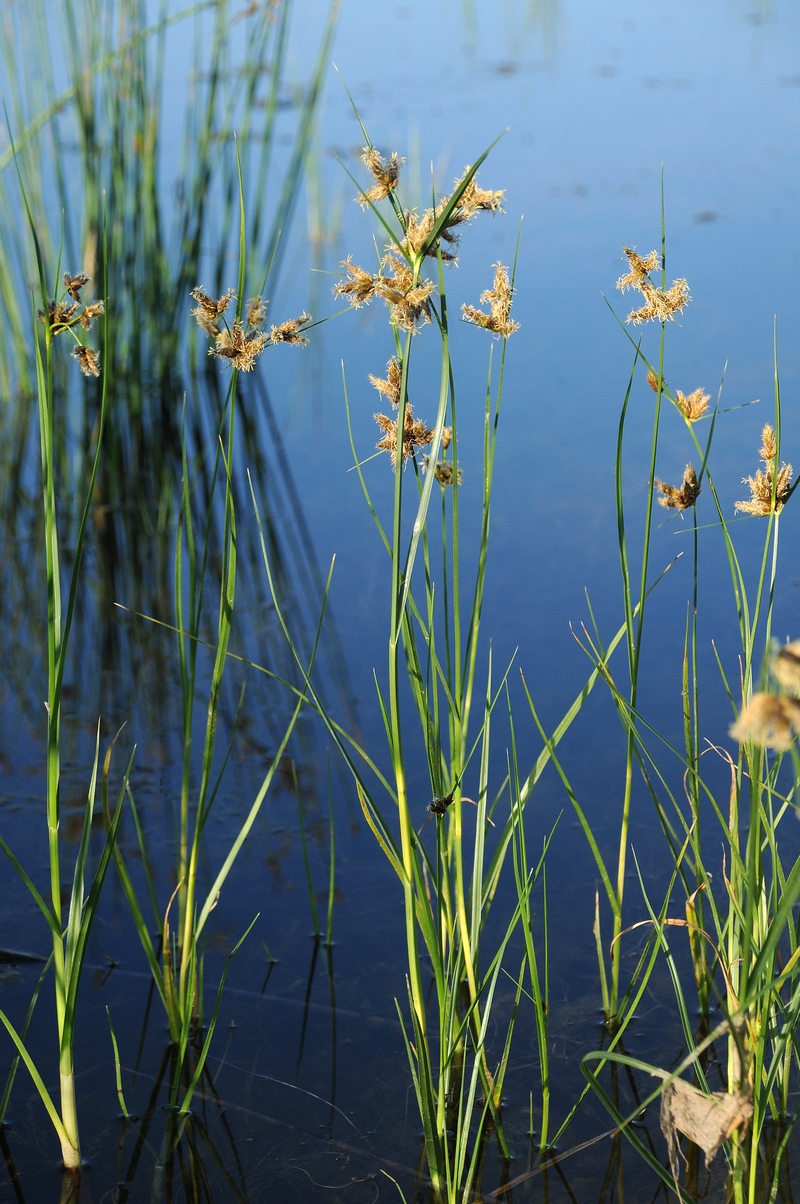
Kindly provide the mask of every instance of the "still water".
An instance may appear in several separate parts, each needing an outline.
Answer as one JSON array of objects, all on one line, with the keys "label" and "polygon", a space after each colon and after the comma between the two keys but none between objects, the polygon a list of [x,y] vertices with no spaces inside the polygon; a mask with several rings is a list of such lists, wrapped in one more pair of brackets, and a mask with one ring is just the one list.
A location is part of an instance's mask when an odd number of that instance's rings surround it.
[{"label": "still water", "polygon": [[[777,321],[785,459],[800,462],[797,269],[800,258],[800,11],[785,0],[608,0],[434,0],[430,4],[344,0],[326,75],[310,167],[279,277],[281,317],[310,308],[320,318],[340,311],[331,291],[345,255],[367,264],[381,232],[353,201],[363,139],[345,84],[375,146],[405,157],[406,196],[419,205],[451,183],[504,130],[480,174],[483,186],[505,190],[505,215],[482,215],[466,232],[448,284],[454,302],[477,303],[498,259],[510,264],[519,238],[514,314],[522,329],[509,341],[483,631],[499,666],[515,655],[549,729],[583,686],[590,668],[573,635],[592,612],[607,640],[622,622],[614,491],[614,443],[634,350],[608,307],[624,318],[630,306],[614,289],[625,243],[645,253],[660,243],[663,170],[668,273],[688,279],[693,301],[669,331],[664,375],[675,388],[725,392],[714,452],[715,477],[728,514],[756,465],[759,430],[773,415],[773,321]],[[314,942],[295,789],[288,773],[271,793],[208,929],[206,977],[215,984],[227,954],[257,912],[261,918],[231,965],[209,1064],[214,1086],[195,1101],[198,1127],[184,1161],[164,1167],[160,1080],[168,1037],[121,891],[112,873],[92,939],[76,1055],[87,1172],[80,1199],[369,1201],[396,1198],[395,1177],[411,1199],[423,1151],[395,1000],[405,998],[402,896],[320,724],[306,723],[294,749],[314,893],[323,918],[328,904],[330,796],[335,818],[333,947]],[[325,573],[336,556],[330,609],[338,647],[324,668],[332,704],[387,767],[371,669],[385,671],[389,568],[352,466],[341,378],[344,365],[357,455],[367,460],[377,439],[370,374],[381,374],[393,348],[382,312],[345,312],[313,330],[311,347],[268,357],[252,397],[253,443],[266,457],[274,526],[286,537],[287,572]],[[99,588],[87,612],[117,629],[99,655],[89,632],[69,707],[64,810],[77,815],[87,783],[97,711],[137,749],[133,780],[161,897],[173,888],[174,801],[180,778],[176,660],[172,638],[110,605],[135,605],[122,574],[111,598]],[[596,868],[557,775],[546,773],[528,806],[529,842],[537,847],[563,811],[548,861],[553,1112],[565,1116],[583,1086],[579,1058],[603,1040],[593,924]],[[482,1183],[489,1199],[503,1180],[521,1180],[500,1199],[592,1202],[655,1199],[659,1183],[624,1142],[612,1144],[606,1111],[589,1096],[560,1145],[570,1156],[543,1175],[527,1135],[536,1053],[532,1015],[523,1006],[504,1104],[514,1161],[505,1169],[490,1145]],[[17,578],[39,549],[6,529],[4,556],[12,635],[5,646],[0,737],[3,836],[38,880],[45,880],[43,670],[29,594]],[[681,659],[691,576],[687,522],[658,512],[652,557],[658,571],[686,550],[652,598],[640,710],[677,742],[681,731]],[[621,797],[625,739],[612,705],[597,690],[565,743],[564,764],[605,852],[613,853]],[[212,823],[207,876],[253,796],[275,743],[274,694],[242,669],[232,682],[225,717],[230,723],[243,678],[251,691]],[[711,640],[735,679],[735,616],[723,543],[711,525],[703,533],[699,656],[705,685],[702,736],[733,748]],[[49,1201],[57,1198],[56,1145],[30,1081],[20,1073],[4,1134],[0,1200]],[[2,869],[1,1007],[21,1019],[47,952],[46,934],[14,874]],[[666,973],[654,977],[625,1048],[664,1067],[676,1064],[683,1042]],[[169,33],[159,154],[168,198],[193,62],[179,26]],[[652,394],[639,374],[632,394],[624,485],[632,514],[640,516],[646,495]],[[796,506],[786,508],[774,631],[780,639],[800,636]],[[659,899],[669,871],[651,801],[636,787],[631,837],[646,884]],[[489,338],[458,325],[452,338],[463,412],[482,413]],[[291,80],[309,79],[328,8],[313,0],[295,5],[287,60]],[[252,650],[270,619],[256,558],[243,568],[241,650]],[[465,418],[460,453],[466,526],[478,522],[482,426]],[[690,454],[682,422],[666,419],[658,474],[677,481]],[[439,387],[436,352],[425,330],[415,351],[430,368],[430,391],[415,398],[419,414],[432,421]],[[379,511],[390,513],[392,477],[386,456],[364,465]],[[145,1122],[119,1119],[106,1007],[114,1018],[128,1109]],[[45,1064],[52,1041],[51,1001],[42,999],[30,1032]],[[747,571],[757,571],[759,524],[734,527]],[[409,781],[422,823],[431,794],[423,760]],[[533,725],[520,722],[521,761],[532,763],[542,745]],[[231,72],[247,41],[245,5],[232,33]],[[664,1146],[653,1109],[644,1121],[660,1158]],[[630,923],[645,914],[632,873]],[[497,1013],[506,1019],[514,997],[508,980]],[[725,1198],[719,1164],[708,1198]],[[645,329],[643,346],[652,359],[657,335]]]}]

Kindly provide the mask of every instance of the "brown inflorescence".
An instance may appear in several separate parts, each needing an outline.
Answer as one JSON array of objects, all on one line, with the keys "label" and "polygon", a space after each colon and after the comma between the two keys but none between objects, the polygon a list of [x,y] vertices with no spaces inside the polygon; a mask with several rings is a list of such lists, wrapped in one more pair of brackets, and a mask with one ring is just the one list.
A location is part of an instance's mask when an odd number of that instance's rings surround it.
[{"label": "brown inflorescence", "polygon": [[777,448],[773,428],[767,423],[762,430],[762,444],[759,453],[766,467],[763,472],[760,468],[754,476],[743,478],[743,482],[749,486],[751,495],[750,499],[735,502],[735,510],[758,516],[765,516],[773,512],[778,513],[783,508],[789,496],[792,476],[792,464],[782,463],[776,475],[777,457]]},{"label": "brown inflorescence", "polygon": [[402,370],[396,357],[392,356],[387,364],[387,378],[380,378],[370,374],[369,379],[376,390],[390,401],[391,405],[395,408],[399,405],[402,379]]},{"label": "brown inflorescence", "polygon": [[404,160],[398,157],[397,153],[393,153],[388,160],[384,160],[378,151],[373,146],[366,146],[363,151],[361,158],[363,163],[367,167],[375,182],[373,186],[363,194],[355,199],[364,207],[370,202],[376,203],[384,199],[397,188],[400,168]]},{"label": "brown inflorescence", "polygon": [[[419,218],[415,211],[407,212],[404,216],[406,231],[402,246],[406,253],[413,255],[423,254],[434,257],[440,252],[444,261],[456,262],[459,237],[456,227],[468,223],[480,212],[503,212],[502,201],[506,190],[493,191],[480,188],[474,175],[470,178],[463,191],[443,222],[436,238],[430,241],[435,226],[447,212],[455,195],[472,169],[467,167],[461,178],[455,182],[453,193],[442,198],[436,206],[427,210]],[[440,246],[443,240],[451,249]]]},{"label": "brown inflorescence", "polygon": [[253,370],[257,358],[271,339],[265,332],[253,331],[246,333],[241,323],[234,320],[232,327],[223,329],[216,337],[214,346],[209,349],[209,355],[227,361],[239,371],[248,372]]},{"label": "brown inflorescence", "polygon": [[652,283],[648,274],[661,266],[661,258],[655,250],[645,257],[639,256],[634,249],[623,247],[629,266],[629,272],[618,279],[616,286],[621,292],[631,288],[641,293],[644,298],[644,305],[630,313],[625,321],[637,325],[652,320],[664,322],[672,318],[683,309],[690,299],[688,282],[682,278],[674,281],[669,289],[663,290]]},{"label": "brown inflorescence", "polygon": [[756,692],[730,729],[730,735],[741,743],[749,742],[781,752],[789,751],[800,728],[800,704],[787,697]]},{"label": "brown inflorescence", "polygon": [[261,326],[266,321],[268,301],[263,300],[261,296],[257,296],[247,300],[247,313],[246,317],[247,325],[254,329]]},{"label": "brown inflorescence", "polygon": [[199,285],[190,292],[190,296],[199,303],[192,313],[201,329],[206,333],[216,337],[220,335],[222,331],[217,319],[226,312],[231,302],[237,296],[231,288],[224,295],[216,300],[207,295]]},{"label": "brown inflorescence", "polygon": [[308,340],[302,331],[312,322],[312,318],[305,310],[302,314],[277,326],[271,326],[269,341],[274,344],[283,343],[291,345],[308,345]]},{"label": "brown inflorescence", "polygon": [[80,294],[82,288],[88,283],[90,278],[85,273],[78,273],[73,276],[69,273],[64,273],[63,279],[65,288],[72,299],[76,302],[80,303],[81,299]]},{"label": "brown inflorescence", "polygon": [[681,487],[675,487],[657,479],[655,483],[662,495],[658,498],[659,504],[665,507],[677,509],[682,511],[694,505],[700,493],[700,486],[693,465],[689,462],[684,471]]},{"label": "brown inflorescence", "polygon": [[[659,392],[659,376],[652,368],[648,370],[647,377],[647,382],[653,391],[657,393]],[[666,382],[661,378],[661,390],[663,391],[666,386]]]},{"label": "brown inflorescence", "polygon": [[772,663],[772,674],[785,689],[800,697],[800,641],[793,641],[782,646],[773,658]]},{"label": "brown inflorescence", "polygon": [[493,332],[499,337],[507,339],[519,328],[519,324],[511,320],[510,313],[514,290],[511,285],[507,269],[500,261],[495,266],[495,275],[493,288],[484,291],[481,295],[481,303],[491,305],[489,314],[470,305],[462,304],[462,312],[465,320]]},{"label": "brown inflorescence", "polygon": [[[430,443],[434,435],[434,430],[427,427],[424,421],[414,418],[411,405],[406,404],[404,430],[402,445],[402,459],[404,463],[413,453],[415,448],[424,446]],[[397,458],[399,415],[396,419],[377,412],[374,417],[384,435],[376,445],[379,450],[387,450],[390,454],[393,467],[397,466]]]},{"label": "brown inflorescence", "polygon": [[80,368],[83,374],[88,377],[99,377],[100,373],[99,354],[90,347],[77,344],[72,350],[72,356],[78,360]]},{"label": "brown inflorescence", "polygon": [[710,397],[699,387],[687,396],[680,390],[676,390],[676,405],[688,422],[693,423],[701,418],[708,412]]},{"label": "brown inflorescence", "polygon": [[371,274],[352,262],[349,255],[341,264],[347,274],[347,278],[338,282],[333,289],[334,295],[345,298],[355,309],[371,302],[376,295],[377,281],[381,278]]}]

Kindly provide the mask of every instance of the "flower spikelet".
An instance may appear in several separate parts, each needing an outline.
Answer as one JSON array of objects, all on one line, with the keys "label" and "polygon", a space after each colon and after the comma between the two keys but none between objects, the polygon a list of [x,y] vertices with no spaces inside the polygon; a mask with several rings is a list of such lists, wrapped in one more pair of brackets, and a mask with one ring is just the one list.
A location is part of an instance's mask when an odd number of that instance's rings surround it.
[{"label": "flower spikelet", "polygon": [[[473,176],[465,188],[453,213],[448,220],[448,226],[470,221],[478,212],[503,212],[503,198],[506,190],[492,191],[480,188],[477,183],[477,177]],[[466,167],[460,180],[456,181],[455,188],[457,189],[472,167]]]},{"label": "flower spikelet", "polygon": [[511,286],[507,269],[500,261],[495,266],[494,288],[483,291],[480,299],[482,303],[491,305],[489,314],[470,305],[462,304],[462,312],[465,320],[493,332],[499,337],[508,338],[519,328],[519,324],[509,319],[514,290]]},{"label": "flower spikelet", "polygon": [[634,249],[624,246],[623,251],[629,262],[629,272],[619,278],[616,284],[617,290],[624,291],[631,288],[641,291],[642,284],[647,281],[649,274],[661,267],[661,257],[655,249],[646,257],[640,256]]},{"label": "flower spikelet", "polygon": [[[648,384],[654,392],[658,393],[659,389],[659,376],[653,369],[649,369],[646,380]],[[666,382],[662,378],[661,383],[662,392],[666,386]]]},{"label": "flower spikelet", "polygon": [[69,273],[64,273],[63,279],[65,288],[72,299],[76,302],[81,302],[80,292],[83,287],[88,283],[90,278],[85,273],[78,273],[73,276]]},{"label": "flower spikelet", "polygon": [[89,330],[94,320],[105,313],[104,304],[103,300],[99,300],[85,305],[83,311],[80,316],[80,324],[85,330]]},{"label": "flower spikelet", "polygon": [[676,390],[676,405],[688,422],[693,423],[708,413],[710,397],[699,387],[687,396],[680,390]]},{"label": "flower spikelet", "polygon": [[402,376],[402,370],[395,356],[388,361],[387,368],[387,377],[383,379],[370,374],[368,378],[377,391],[388,399],[395,409],[399,405]]},{"label": "flower spikelet", "polygon": [[[79,303],[69,303],[53,300],[49,300],[47,308],[47,314],[52,334],[56,335],[73,325],[79,320],[78,314],[79,308]],[[45,311],[38,309],[37,314],[39,319],[44,325],[46,316]]]},{"label": "flower spikelet", "polygon": [[263,300],[261,296],[257,296],[247,300],[247,313],[246,317],[247,325],[254,329],[260,327],[266,319],[268,302]]},{"label": "flower spikelet", "polygon": [[340,281],[334,286],[333,291],[335,295],[345,298],[354,308],[370,303],[376,295],[376,288],[379,277],[375,277],[357,265],[353,263],[350,256],[340,264],[347,273],[348,278]]},{"label": "flower spikelet", "polygon": [[690,462],[685,468],[681,486],[677,488],[657,479],[655,483],[662,495],[658,499],[660,505],[682,511],[694,505],[700,493],[700,486],[693,466]]},{"label": "flower spikelet", "polygon": [[675,314],[681,312],[690,299],[688,282],[683,278],[676,280],[668,290],[663,290],[652,283],[648,274],[661,266],[661,259],[657,251],[653,251],[646,257],[639,256],[634,249],[623,247],[629,266],[629,272],[618,279],[616,286],[621,292],[631,288],[641,293],[644,298],[644,305],[630,313],[625,321],[637,325],[652,320],[664,322],[674,318]]},{"label": "flower spikelet", "polygon": [[796,696],[800,696],[800,640],[785,644],[781,647],[772,660],[772,672],[777,681],[786,689]]},{"label": "flower spikelet", "polygon": [[431,311],[429,299],[434,290],[433,281],[422,279],[414,283],[414,274],[410,266],[403,260],[389,252],[383,259],[383,273],[375,279],[376,291],[389,305],[392,319],[400,329],[414,334],[420,325],[431,321]]},{"label": "flower spikelet", "polygon": [[791,747],[796,735],[800,730],[800,705],[789,697],[756,692],[730,729],[730,735],[741,743],[749,742],[781,752],[787,752]]},{"label": "flower spikelet", "polygon": [[217,336],[214,347],[209,349],[209,355],[218,358],[229,361],[238,370],[244,372],[252,371],[258,356],[270,340],[270,336],[263,332],[252,332],[246,335],[241,323],[235,321],[232,327],[224,330]]},{"label": "flower spikelet", "polygon": [[[402,458],[403,464],[413,453],[415,448],[429,444],[434,437],[434,430],[427,427],[424,421],[414,418],[411,405],[406,405],[404,431],[402,443]],[[376,445],[379,450],[390,451],[392,466],[396,468],[397,456],[399,416],[395,419],[377,412],[374,417],[384,435]]]},{"label": "flower spikelet", "polygon": [[217,318],[226,312],[231,301],[236,295],[232,289],[228,289],[224,295],[216,300],[207,295],[200,286],[190,291],[190,296],[199,303],[192,313],[202,330],[216,337],[221,333]]},{"label": "flower spikelet", "polygon": [[77,344],[71,352],[72,356],[78,360],[80,368],[83,374],[88,377],[99,377],[100,373],[99,354],[90,347]]},{"label": "flower spikelet", "polygon": [[370,202],[376,203],[385,199],[397,186],[400,168],[404,160],[398,157],[397,153],[393,153],[389,160],[384,160],[378,151],[372,146],[366,146],[363,151],[361,159],[370,172],[375,182],[372,187],[356,199],[364,208]]},{"label": "flower spikelet", "polygon": [[312,322],[312,317],[304,311],[300,316],[276,326],[272,326],[270,331],[269,340],[272,344],[283,343],[294,345],[308,345],[308,339],[301,331]]},{"label": "flower spikelet", "polygon": [[791,464],[782,463],[776,477],[777,449],[773,428],[768,423],[763,428],[760,455],[766,465],[763,472],[760,468],[754,476],[743,478],[743,482],[749,486],[751,497],[747,500],[735,502],[735,510],[758,516],[765,516],[773,512],[773,486],[774,488],[774,510],[778,514],[788,499],[793,471]]}]

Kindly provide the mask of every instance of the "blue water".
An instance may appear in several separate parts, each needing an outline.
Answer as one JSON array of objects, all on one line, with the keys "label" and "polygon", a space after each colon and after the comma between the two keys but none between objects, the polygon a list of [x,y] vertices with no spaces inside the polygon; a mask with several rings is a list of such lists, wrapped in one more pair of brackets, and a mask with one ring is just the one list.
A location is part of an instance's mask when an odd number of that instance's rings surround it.
[{"label": "blue water", "polygon": [[[376,223],[352,201],[362,139],[343,80],[376,146],[403,155],[407,203],[425,205],[432,185],[442,191],[504,130],[479,176],[483,186],[506,189],[505,215],[480,215],[463,236],[458,267],[447,270],[451,312],[490,285],[494,261],[512,262],[519,237],[514,315],[522,327],[508,345],[484,627],[498,666],[514,655],[550,728],[586,680],[590,666],[574,639],[588,615],[585,589],[606,640],[622,622],[613,471],[618,419],[634,349],[619,324],[631,306],[613,287],[624,270],[623,243],[645,252],[660,245],[662,178],[665,202],[668,277],[687,277],[693,301],[667,332],[665,379],[684,391],[724,391],[711,464],[728,515],[756,466],[760,429],[774,414],[773,329],[777,329],[785,458],[800,464],[796,274],[800,252],[800,12],[790,3],[514,0],[401,4],[345,0],[324,96],[317,145],[317,182],[300,209],[280,280],[281,318],[311,306],[320,318],[341,309],[330,292],[344,255],[371,264]],[[234,1156],[213,1104],[203,1106],[226,1169],[241,1161],[251,1200],[389,1200],[396,1188],[377,1174],[381,1166],[410,1186],[419,1151],[418,1124],[393,1000],[404,992],[400,888],[364,823],[345,777],[334,772],[337,892],[334,960],[336,1009],[320,951],[307,1012],[303,1009],[313,948],[294,797],[287,790],[271,796],[210,930],[209,981],[256,910],[262,918],[231,972],[211,1064],[237,1149]],[[264,370],[319,563],[337,556],[331,603],[349,672],[348,690],[365,742],[386,763],[370,672],[385,666],[389,569],[351,464],[342,388],[344,364],[359,457],[374,452],[376,397],[366,376],[381,373],[393,346],[379,303],[316,328],[312,348],[271,355]],[[131,1077],[149,980],[117,884],[110,879],[106,906],[95,934],[79,1054],[85,1083],[86,1200],[116,1199],[118,1120],[103,1007],[116,1016],[130,1105],[143,1112],[166,1036],[155,1003],[138,1077]],[[596,870],[555,775],[545,777],[530,809],[531,841],[537,844],[564,810],[550,865],[555,1113],[564,1114],[581,1086],[578,1057],[601,1040],[592,930]],[[684,552],[651,600],[641,710],[675,741],[681,736],[681,655],[691,578],[689,521],[657,510],[652,557],[654,573]],[[733,681],[736,677],[735,615],[725,554],[707,488],[701,498],[700,664],[705,685],[701,735],[728,746],[729,711],[715,667],[712,638]],[[41,807],[42,725],[21,705],[11,673],[4,685],[2,831],[26,864],[46,864]],[[623,732],[599,688],[565,746],[565,764],[606,852],[613,851],[622,786]],[[482,412],[490,337],[460,324],[452,333],[461,420],[462,501],[467,527],[478,518]],[[137,785],[166,889],[178,746],[165,725],[142,705],[134,724],[141,743]],[[29,1083],[20,1078],[7,1132],[26,1200],[50,1200],[58,1190],[53,1142]],[[632,389],[624,478],[634,548],[641,537],[654,395],[639,370]],[[635,1030],[636,1051],[670,1065],[682,1046],[667,981],[656,977]],[[327,790],[323,733],[309,730],[308,796],[311,860],[317,891],[327,888]],[[509,1080],[507,1112],[519,1174],[528,1156],[525,1129],[536,1045],[527,1015]],[[774,634],[799,638],[796,502],[784,515]],[[607,1141],[564,1163],[565,1179],[549,1182],[550,1200],[600,1200],[608,1157]],[[655,898],[669,867],[650,803],[637,788],[631,838]],[[0,877],[7,947],[41,952],[45,936],[9,870]],[[327,8],[317,0],[304,0],[294,17],[289,64],[298,81],[309,75]],[[223,844],[261,769],[245,747],[232,765],[213,834]],[[189,52],[178,33],[171,34],[163,155],[176,147]],[[432,420],[439,385],[434,334],[427,328],[415,345],[417,412]],[[667,409],[657,475],[676,483],[692,453],[682,420]],[[168,1198],[157,1171],[160,1135],[149,1140],[128,1199]],[[38,970],[22,965],[0,981],[0,1004],[19,1016]],[[389,514],[393,477],[384,456],[364,468],[379,511]],[[589,1101],[564,1144],[587,1140],[611,1127],[603,1110]],[[750,520],[733,527],[748,573],[757,572],[762,525]],[[625,1149],[624,1172],[632,1200],[652,1197],[656,1183]],[[68,769],[76,803],[87,776],[84,729]],[[541,746],[532,724],[520,718],[521,760],[530,764]],[[410,776],[422,820],[430,793],[423,762]],[[207,1158],[214,1200],[235,1198],[212,1157]],[[307,222],[324,228],[322,257],[308,254]],[[539,1176],[515,1190],[514,1199],[543,1199]],[[153,658],[173,656],[167,637],[153,640]],[[657,331],[643,329],[643,350],[657,355]],[[50,1039],[45,1005],[38,1020],[42,1050]],[[496,1187],[494,1151],[487,1158],[487,1189]],[[262,940],[279,959],[264,987],[269,964]],[[121,1164],[127,1166],[136,1133],[129,1131]]]}]

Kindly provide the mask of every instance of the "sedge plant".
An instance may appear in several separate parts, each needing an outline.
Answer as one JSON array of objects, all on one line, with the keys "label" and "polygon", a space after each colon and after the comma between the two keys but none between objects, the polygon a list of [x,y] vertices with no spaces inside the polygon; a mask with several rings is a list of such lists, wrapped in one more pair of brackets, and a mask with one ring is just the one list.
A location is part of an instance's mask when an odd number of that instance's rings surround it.
[{"label": "sedge plant", "polygon": [[[665,959],[688,1052],[678,1069],[668,1073],[613,1049],[585,1057],[585,1074],[622,1129],[657,1174],[682,1198],[697,1187],[690,1154],[685,1188],[679,1182],[678,1142],[683,1134],[703,1143],[693,1116],[720,1115],[720,1129],[708,1128],[703,1147],[710,1159],[721,1145],[727,1162],[730,1198],[738,1204],[775,1200],[789,1138],[800,1114],[793,1102],[793,1085],[800,1070],[796,1032],[800,1009],[796,904],[800,894],[800,858],[787,860],[780,847],[780,826],[796,813],[800,771],[796,737],[800,729],[798,645],[775,646],[773,632],[781,515],[793,492],[791,467],[781,460],[781,398],[776,345],[774,349],[774,421],[763,426],[760,452],[762,467],[745,479],[750,496],[735,505],[749,523],[763,522],[764,532],[752,582],[713,477],[709,458],[719,409],[700,388],[689,394],[664,385],[664,346],[669,304],[686,304],[687,282],[652,284],[650,274],[664,259],[655,252],[646,258],[626,250],[631,270],[619,285],[639,289],[645,303],[628,317],[634,323],[660,318],[659,359],[649,361],[641,341],[634,341],[634,371],[624,400],[617,454],[618,508],[626,613],[631,613],[621,486],[622,436],[635,371],[641,366],[659,402],[664,397],[685,427],[699,471],[689,462],[679,485],[666,484],[654,476],[660,434],[655,417],[647,514],[656,496],[665,508],[691,517],[692,576],[682,664],[683,747],[677,747],[639,710],[634,692],[626,693],[612,675],[597,629],[581,641],[608,687],[626,732],[629,765],[635,765],[651,792],[676,869],[658,916],[636,867],[650,920],[640,922],[653,930],[647,948]],[[702,594],[698,499],[705,484],[710,497],[713,529],[721,535],[730,571],[741,646],[734,674],[716,654],[722,683],[735,720],[729,734],[739,743],[736,756],[721,745],[721,732],[702,740],[697,616]],[[667,1169],[644,1146],[600,1081],[596,1060],[648,1072],[661,1081],[643,1103],[661,1098],[661,1117],[670,1152]],[[604,1007],[612,1017],[628,1012],[634,981],[623,998],[612,972],[628,930],[622,927],[621,898],[606,872],[604,880],[614,914],[611,975],[604,982]],[[724,1092],[712,1092],[705,1069],[715,1041],[725,1043]],[[685,929],[691,970],[690,983],[685,983],[671,931]],[[657,750],[666,751],[683,776],[685,802],[670,788],[670,772]],[[638,632],[628,620],[630,665],[638,667]],[[681,914],[675,917],[671,888],[680,881],[685,896]],[[686,1069],[694,1074],[696,1086],[675,1082]],[[723,762],[722,791],[711,767]],[[601,875],[606,867],[588,829]],[[708,421],[708,437],[699,438],[697,423]],[[698,1009],[701,1027],[695,1032],[689,1018]],[[672,1100],[679,1087],[682,1109],[673,1110]],[[723,1018],[712,1027],[709,1016],[717,1008]],[[627,847],[629,812],[622,816]]]},{"label": "sedge plant", "polygon": [[[361,126],[365,143],[363,161],[372,178],[357,199],[373,212],[388,246],[373,272],[344,260],[345,275],[333,292],[354,307],[382,300],[387,306],[393,352],[384,374],[369,379],[392,413],[376,415],[380,437],[376,447],[393,471],[391,512],[385,521],[356,449],[357,432],[345,380],[345,400],[356,471],[389,565],[388,662],[384,683],[375,675],[376,698],[386,737],[389,771],[331,716],[310,676],[304,674],[308,694],[350,770],[366,821],[400,881],[404,903],[407,968],[406,1007],[397,1002],[424,1138],[424,1155],[435,1200],[449,1204],[468,1200],[478,1187],[487,1136],[494,1131],[502,1157],[510,1156],[501,1116],[503,1088],[528,965],[534,976],[529,994],[541,1013],[543,989],[529,926],[526,955],[512,977],[516,986],[500,1050],[490,1050],[489,1036],[497,1021],[496,998],[506,952],[519,924],[530,922],[529,898],[543,868],[549,837],[537,864],[529,865],[522,827],[524,805],[539,774],[520,779],[515,760],[493,785],[492,735],[498,701],[505,696],[509,667],[497,674],[489,651],[484,685],[477,682],[495,456],[508,340],[518,327],[511,314],[515,274],[500,263],[478,306],[463,305],[462,318],[500,340],[499,356],[491,352],[481,415],[483,438],[480,518],[474,579],[465,582],[460,514],[459,417],[456,365],[451,355],[451,323],[445,279],[462,231],[479,213],[500,211],[503,193],[481,189],[475,176],[488,151],[457,181],[451,194],[436,201],[421,215],[404,207],[397,197],[401,161],[396,154],[384,159]],[[430,427],[412,408],[415,346],[429,325],[440,347],[438,402]],[[511,851],[517,885],[504,918],[486,930]],[[431,801],[422,807],[410,765],[414,747],[425,764]],[[274,573],[265,547],[264,561],[278,616],[301,669],[295,639],[274,587]],[[546,1096],[546,1026],[539,1025]],[[406,702],[411,702],[418,726],[416,741],[408,722]],[[578,702],[557,739],[581,707]]]}]

